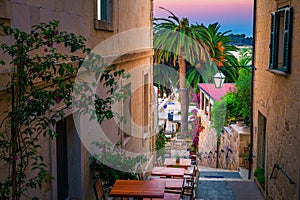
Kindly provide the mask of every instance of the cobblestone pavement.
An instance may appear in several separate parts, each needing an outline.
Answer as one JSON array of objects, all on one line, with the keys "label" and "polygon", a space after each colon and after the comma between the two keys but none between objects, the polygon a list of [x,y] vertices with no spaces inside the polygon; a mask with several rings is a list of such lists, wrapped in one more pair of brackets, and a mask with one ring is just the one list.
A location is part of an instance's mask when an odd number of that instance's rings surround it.
[{"label": "cobblestone pavement", "polygon": [[253,180],[249,180],[242,174],[237,171],[226,170],[210,168],[206,168],[200,167],[200,172],[201,172],[198,190],[197,189],[196,196],[195,200],[262,200],[264,199],[261,194],[258,188]]}]

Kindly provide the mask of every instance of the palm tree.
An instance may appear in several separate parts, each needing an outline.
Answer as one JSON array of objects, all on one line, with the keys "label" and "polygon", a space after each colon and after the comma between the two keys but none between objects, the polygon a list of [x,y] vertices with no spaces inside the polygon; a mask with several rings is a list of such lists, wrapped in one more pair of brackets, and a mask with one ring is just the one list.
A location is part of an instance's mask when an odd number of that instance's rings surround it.
[{"label": "palm tree", "polygon": [[164,91],[167,93],[167,97],[169,95],[168,92],[169,91],[173,90],[173,88],[178,88],[178,83],[179,77],[177,72],[176,74],[176,70],[178,70],[172,66],[169,66],[167,62],[163,65],[159,64],[155,64],[154,66],[153,73],[153,82],[155,86],[156,86],[160,89],[161,93],[160,94],[162,98]]},{"label": "palm tree", "polygon": [[[203,24],[199,25],[195,25],[201,36],[202,40],[210,54],[212,58],[216,63],[218,67],[227,66],[238,66],[239,64],[237,58],[231,53],[233,52],[237,52],[239,49],[231,44],[231,40],[227,34],[231,32],[229,29],[229,31],[221,32],[219,30],[221,26],[220,24],[216,23],[212,24],[211,24],[206,27]],[[223,72],[226,77],[226,82],[235,82],[238,76],[238,71],[236,68],[232,67],[230,68],[225,68]]]},{"label": "palm tree", "polygon": [[188,61],[191,65],[195,64],[196,60],[201,60],[209,62],[209,57],[205,50],[201,44],[201,36],[199,32],[196,27],[190,25],[188,19],[184,18],[180,19],[176,16],[170,11],[164,8],[159,7],[169,12],[170,16],[167,18],[158,18],[154,19],[154,39],[155,61],[157,63],[163,63],[167,60],[172,62],[174,66],[179,66],[179,72],[180,76],[179,80],[181,100],[181,133],[182,137],[186,137],[188,126],[188,93],[186,85],[186,65]]}]

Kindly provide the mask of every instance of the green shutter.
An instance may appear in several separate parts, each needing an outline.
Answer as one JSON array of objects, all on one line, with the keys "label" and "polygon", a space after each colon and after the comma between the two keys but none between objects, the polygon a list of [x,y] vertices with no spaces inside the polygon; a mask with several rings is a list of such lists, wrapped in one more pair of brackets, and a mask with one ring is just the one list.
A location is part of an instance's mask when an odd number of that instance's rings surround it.
[{"label": "green shutter", "polygon": [[107,21],[107,0],[101,0],[101,20],[106,21]]},{"label": "green shutter", "polygon": [[287,72],[285,73],[290,73],[291,71],[291,51],[292,27],[292,8],[287,8],[285,9],[284,20],[284,37],[283,56],[283,71]]},{"label": "green shutter", "polygon": [[277,53],[276,48],[277,42],[276,44],[277,28],[277,22],[278,14],[277,12],[273,12],[271,15],[271,29],[270,46],[270,63],[269,68],[272,69],[278,68],[277,67]]}]

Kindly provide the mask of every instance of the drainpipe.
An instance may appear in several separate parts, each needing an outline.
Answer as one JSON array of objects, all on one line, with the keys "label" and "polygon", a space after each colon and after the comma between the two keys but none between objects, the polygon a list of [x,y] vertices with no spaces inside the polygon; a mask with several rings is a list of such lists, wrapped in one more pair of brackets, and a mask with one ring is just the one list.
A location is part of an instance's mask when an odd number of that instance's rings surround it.
[{"label": "drainpipe", "polygon": [[254,115],[254,109],[253,111],[254,105],[253,107],[254,101],[254,81],[255,65],[254,67],[255,59],[255,46],[256,22],[256,15],[257,7],[256,9],[257,2],[258,1],[254,0],[253,5],[253,40],[252,59],[252,68],[251,87],[251,105],[250,110],[251,108],[250,119],[250,146],[249,155],[250,159],[249,162],[249,166],[248,179],[251,179],[252,175],[253,153],[253,139],[254,133],[253,135],[254,125],[253,121]]},{"label": "drainpipe", "polygon": [[[219,144],[220,142],[217,135],[217,153],[216,164],[216,168],[219,168]],[[221,137],[220,135],[219,137]]]}]

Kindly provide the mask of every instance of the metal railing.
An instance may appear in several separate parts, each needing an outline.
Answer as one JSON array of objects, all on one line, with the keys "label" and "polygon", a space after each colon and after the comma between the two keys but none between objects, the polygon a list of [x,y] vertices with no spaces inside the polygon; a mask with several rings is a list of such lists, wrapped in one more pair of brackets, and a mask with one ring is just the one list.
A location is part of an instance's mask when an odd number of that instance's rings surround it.
[{"label": "metal railing", "polygon": [[277,169],[277,170],[282,172],[287,179],[289,180],[290,184],[295,184],[295,183],[287,174],[279,165],[280,164],[274,163],[273,169],[270,177],[270,180],[275,179],[277,178],[273,175],[275,169]]}]

